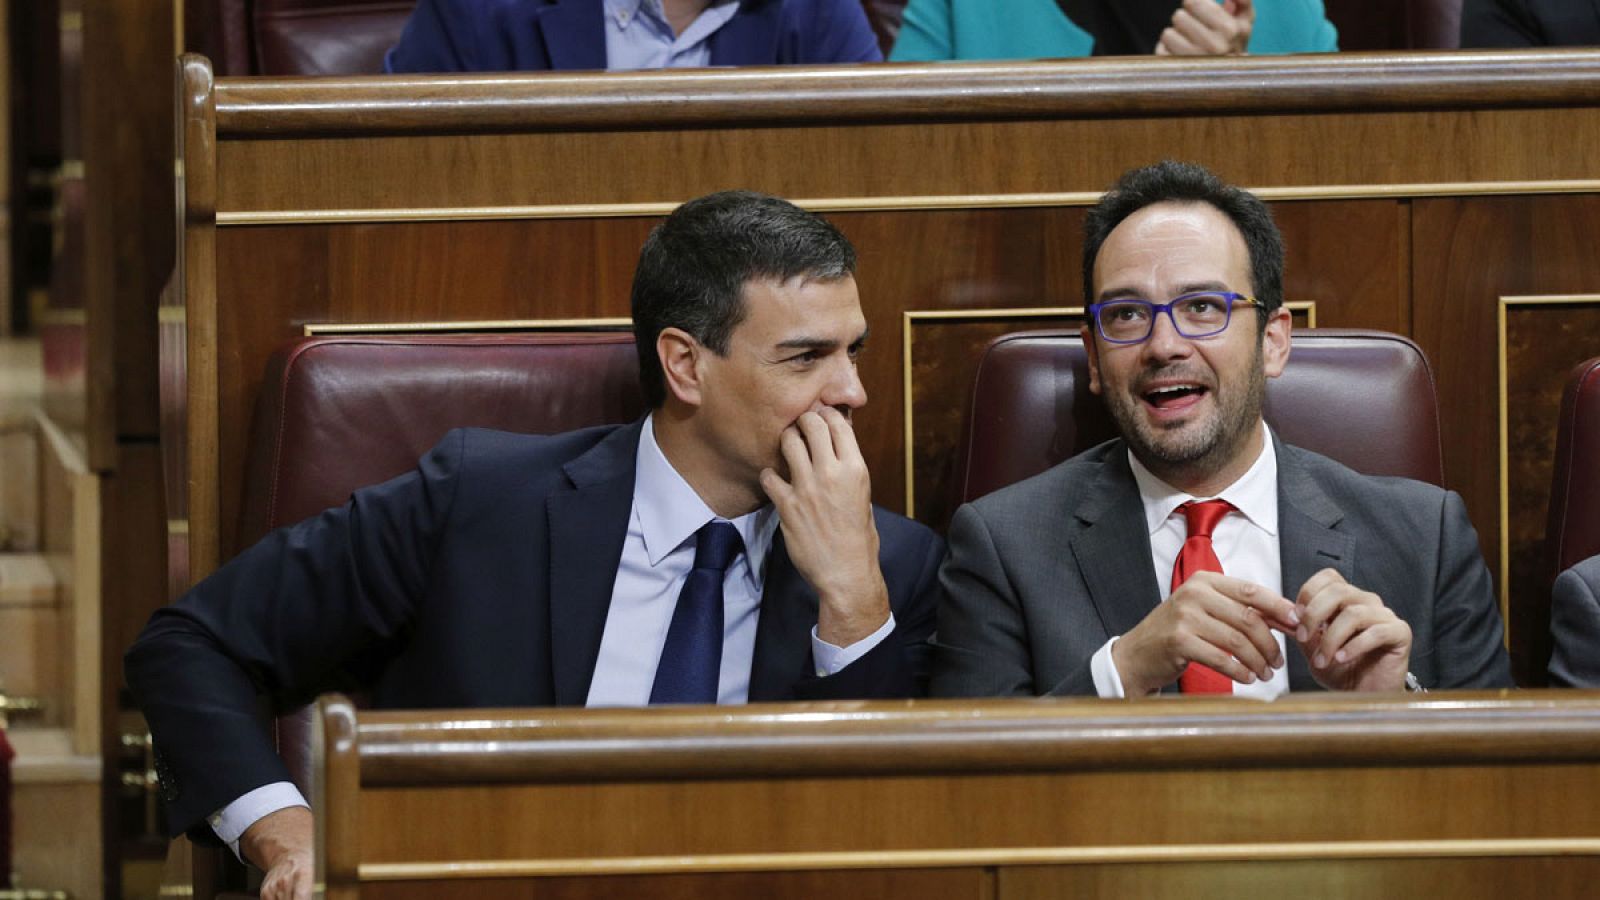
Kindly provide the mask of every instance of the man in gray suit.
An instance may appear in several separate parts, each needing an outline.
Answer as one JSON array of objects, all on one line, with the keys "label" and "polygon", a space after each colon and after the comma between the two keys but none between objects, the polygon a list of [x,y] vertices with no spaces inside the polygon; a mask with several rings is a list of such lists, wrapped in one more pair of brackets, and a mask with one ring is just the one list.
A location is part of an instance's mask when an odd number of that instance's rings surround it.
[{"label": "man in gray suit", "polygon": [[951,525],[938,622],[933,693],[948,696],[1027,695],[1143,696],[1171,688],[1272,698],[1290,690],[1394,691],[1511,685],[1492,583],[1458,495],[1406,479],[1363,476],[1323,456],[1281,443],[1261,419],[1265,379],[1280,375],[1290,353],[1290,316],[1282,307],[1283,242],[1264,203],[1197,166],[1167,162],[1126,174],[1087,216],[1084,264],[1090,387],[1106,403],[1123,436],[959,509]]},{"label": "man in gray suit", "polygon": [[1548,670],[1551,686],[1590,688],[1600,688],[1600,554],[1580,562],[1561,574],[1555,582],[1552,599],[1551,628],[1554,647]]}]

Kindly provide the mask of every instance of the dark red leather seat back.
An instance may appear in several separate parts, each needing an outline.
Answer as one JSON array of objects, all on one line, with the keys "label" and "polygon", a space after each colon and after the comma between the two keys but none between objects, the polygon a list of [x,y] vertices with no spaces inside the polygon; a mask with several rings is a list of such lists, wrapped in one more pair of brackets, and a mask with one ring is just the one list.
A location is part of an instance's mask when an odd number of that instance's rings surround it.
[{"label": "dark red leather seat back", "polygon": [[189,48],[209,56],[218,75],[344,75],[381,73],[384,53],[397,41],[416,0],[200,0],[185,9]]},{"label": "dark red leather seat back", "polygon": [[[1362,472],[1378,475],[1400,475],[1437,484],[1442,482],[1441,441],[1435,388],[1430,368],[1419,347],[1405,337],[1380,332],[1324,329],[1294,331],[1291,358],[1281,378],[1268,380],[1265,417],[1282,440],[1319,452]],[[998,338],[987,347],[978,365],[968,421],[964,463],[958,473],[959,500],[968,501],[1036,473],[1116,435],[1116,429],[1100,400],[1089,392],[1087,358],[1078,330],[1021,332]]]},{"label": "dark red leather seat back", "polygon": [[346,500],[354,489],[405,473],[452,427],[476,426],[528,433],[552,433],[594,425],[629,422],[644,412],[634,342],[631,333],[543,334],[466,336],[355,336],[307,338],[283,348],[270,359],[255,414],[240,528],[241,541],[247,545],[274,528],[298,521]]},{"label": "dark red leather seat back", "polygon": [[1551,581],[1562,571],[1582,560],[1600,553],[1600,357],[1582,362],[1572,370],[1564,391],[1557,429],[1557,438],[1546,539]]}]

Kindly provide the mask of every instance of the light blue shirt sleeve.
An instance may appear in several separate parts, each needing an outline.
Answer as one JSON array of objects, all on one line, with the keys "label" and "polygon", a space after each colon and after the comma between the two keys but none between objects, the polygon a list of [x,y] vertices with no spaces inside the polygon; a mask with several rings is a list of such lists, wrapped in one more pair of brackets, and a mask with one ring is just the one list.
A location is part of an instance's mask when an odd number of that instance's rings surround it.
[{"label": "light blue shirt sleeve", "polygon": [[243,795],[210,817],[208,823],[221,841],[226,844],[241,861],[239,842],[243,834],[253,824],[266,816],[283,809],[297,806],[310,808],[301,793],[291,782],[275,782],[257,788]]}]

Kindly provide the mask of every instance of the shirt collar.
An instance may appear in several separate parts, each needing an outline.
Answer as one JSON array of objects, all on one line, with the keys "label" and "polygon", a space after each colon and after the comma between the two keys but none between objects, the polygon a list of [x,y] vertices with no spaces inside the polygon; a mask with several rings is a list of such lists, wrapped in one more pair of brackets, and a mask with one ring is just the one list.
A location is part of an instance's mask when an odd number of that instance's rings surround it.
[{"label": "shirt collar", "polygon": [[[1227,501],[1255,525],[1270,535],[1276,536],[1278,532],[1277,477],[1276,456],[1272,433],[1263,421],[1261,425],[1264,443],[1260,454],[1245,474],[1215,496]],[[1208,497],[1194,497],[1167,484],[1148,470],[1129,449],[1128,458],[1143,504],[1149,533],[1154,535],[1178,507],[1187,501],[1213,499]]]},{"label": "shirt collar", "polygon": [[[635,512],[639,518],[643,540],[649,564],[653,567],[695,534],[702,526],[718,517],[663,455],[654,435],[651,415],[643,424],[636,459],[636,473],[633,499]],[[731,520],[744,542],[749,574],[757,588],[764,580],[764,565],[778,522],[774,507],[769,503],[752,512]]]},{"label": "shirt collar", "polygon": [[[662,0],[605,0],[604,5],[607,17],[616,19],[621,27],[625,28],[634,21],[642,12],[647,10],[657,19],[664,22],[665,16]],[[711,0],[707,7],[707,11],[729,5],[737,6],[739,0]]]}]

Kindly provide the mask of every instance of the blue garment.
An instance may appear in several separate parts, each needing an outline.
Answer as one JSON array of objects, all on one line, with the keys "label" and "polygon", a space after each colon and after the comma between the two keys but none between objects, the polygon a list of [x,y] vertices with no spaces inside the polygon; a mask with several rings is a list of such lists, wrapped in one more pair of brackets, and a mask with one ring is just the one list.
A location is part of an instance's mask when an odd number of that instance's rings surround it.
[{"label": "blue garment", "polygon": [[[397,73],[425,73],[486,71],[599,70],[608,68],[604,0],[420,0],[396,45],[385,56],[385,71]],[[740,0],[735,16],[708,39],[710,65],[733,66],[881,61],[882,57],[859,0]]]},{"label": "blue garment", "polygon": [[680,34],[675,35],[664,14],[661,0],[604,0],[607,65],[609,71],[624,71],[667,68],[696,68],[710,65],[709,39],[733,18],[738,10],[738,0],[725,0],[711,4]]},{"label": "blue garment", "polygon": [[[990,60],[1080,57],[1091,55],[1095,38],[1067,17],[1055,0],[909,0],[900,32],[889,58],[894,61]],[[1322,0],[1257,0],[1255,21],[1247,51],[1254,54],[1337,51],[1337,30],[1326,18]]]}]

